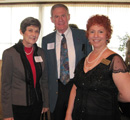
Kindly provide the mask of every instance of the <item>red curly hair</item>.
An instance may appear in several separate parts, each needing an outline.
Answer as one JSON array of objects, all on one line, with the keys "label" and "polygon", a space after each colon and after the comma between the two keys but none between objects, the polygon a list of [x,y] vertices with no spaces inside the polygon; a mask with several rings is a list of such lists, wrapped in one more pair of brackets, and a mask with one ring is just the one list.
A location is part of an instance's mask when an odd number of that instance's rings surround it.
[{"label": "red curly hair", "polygon": [[97,15],[99,14],[95,15],[89,18],[86,26],[87,30],[86,33],[87,39],[89,35],[89,32],[88,32],[90,28],[92,25],[96,25],[97,24],[102,26],[106,29],[107,33],[107,39],[108,37],[107,42],[108,44],[110,41],[111,36],[113,31],[112,28],[110,19],[106,16],[104,15]]}]

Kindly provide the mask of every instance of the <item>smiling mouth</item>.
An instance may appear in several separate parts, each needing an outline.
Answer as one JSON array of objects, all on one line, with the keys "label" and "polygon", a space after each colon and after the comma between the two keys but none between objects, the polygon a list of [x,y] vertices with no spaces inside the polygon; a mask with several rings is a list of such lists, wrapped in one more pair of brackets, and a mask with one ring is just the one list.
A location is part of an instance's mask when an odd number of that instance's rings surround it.
[{"label": "smiling mouth", "polygon": [[30,37],[30,39],[35,40],[36,40],[36,37]]},{"label": "smiling mouth", "polygon": [[98,42],[102,40],[93,40],[94,42]]}]

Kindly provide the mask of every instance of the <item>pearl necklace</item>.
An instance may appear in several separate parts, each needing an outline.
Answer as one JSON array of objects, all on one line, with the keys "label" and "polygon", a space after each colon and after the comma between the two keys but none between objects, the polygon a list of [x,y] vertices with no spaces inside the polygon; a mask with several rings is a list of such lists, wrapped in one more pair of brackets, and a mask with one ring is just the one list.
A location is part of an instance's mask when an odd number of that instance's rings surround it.
[{"label": "pearl necklace", "polygon": [[88,55],[87,59],[86,59],[88,63],[92,63],[98,60],[104,52],[104,51],[109,48],[105,47],[101,53],[97,56],[97,58],[90,62],[88,59],[89,57],[92,53],[92,52]]},{"label": "pearl necklace", "polygon": [[[85,68],[89,70],[96,64],[98,60],[105,51],[105,50],[109,48],[105,47],[101,53],[99,54],[97,58],[90,62],[89,60],[88,62],[88,59],[92,52],[89,54],[85,61],[86,61],[85,63]],[[88,67],[86,67],[86,62],[88,63],[92,63],[95,62],[92,66]]]},{"label": "pearl necklace", "polygon": [[33,49],[33,46],[32,49],[30,52],[31,53],[24,52],[27,54],[25,55],[30,55],[32,53]]}]

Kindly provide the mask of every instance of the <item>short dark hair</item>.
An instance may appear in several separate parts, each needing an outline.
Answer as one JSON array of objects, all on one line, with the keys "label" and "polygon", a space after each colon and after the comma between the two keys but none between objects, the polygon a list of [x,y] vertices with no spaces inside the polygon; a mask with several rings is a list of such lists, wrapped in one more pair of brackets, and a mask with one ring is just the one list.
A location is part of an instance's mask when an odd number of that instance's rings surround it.
[{"label": "short dark hair", "polygon": [[27,27],[32,25],[38,27],[40,32],[41,27],[41,24],[39,20],[35,18],[31,17],[29,17],[25,18],[22,22],[21,21],[20,28],[23,34],[25,32]]},{"label": "short dark hair", "polygon": [[69,15],[69,10],[67,6],[63,4],[56,4],[52,6],[51,11],[51,18],[53,15],[53,11],[55,8],[59,8],[62,7],[66,9]]}]

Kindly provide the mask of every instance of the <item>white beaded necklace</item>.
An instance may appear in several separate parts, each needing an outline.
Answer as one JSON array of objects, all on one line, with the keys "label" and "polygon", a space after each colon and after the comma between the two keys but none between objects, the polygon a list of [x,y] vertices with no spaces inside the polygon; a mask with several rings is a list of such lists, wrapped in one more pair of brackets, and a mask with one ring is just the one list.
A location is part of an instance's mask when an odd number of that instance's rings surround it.
[{"label": "white beaded necklace", "polygon": [[25,55],[30,55],[32,53],[33,49],[33,46],[32,49],[30,52],[31,53],[24,52],[27,54]]},{"label": "white beaded necklace", "polygon": [[85,64],[85,68],[89,70],[90,69],[96,64],[98,60],[104,52],[104,51],[109,48],[105,47],[101,53],[99,54],[97,58],[90,62],[89,60],[88,62],[88,59],[92,52],[90,53],[86,59],[87,63],[91,63],[95,62],[92,66],[88,67],[86,67],[86,61]]},{"label": "white beaded necklace", "polygon": [[97,56],[97,58],[90,62],[88,59],[89,57],[92,53],[92,52],[88,55],[87,59],[86,59],[88,63],[92,63],[98,60],[106,49],[108,49],[106,46],[101,53]]}]

